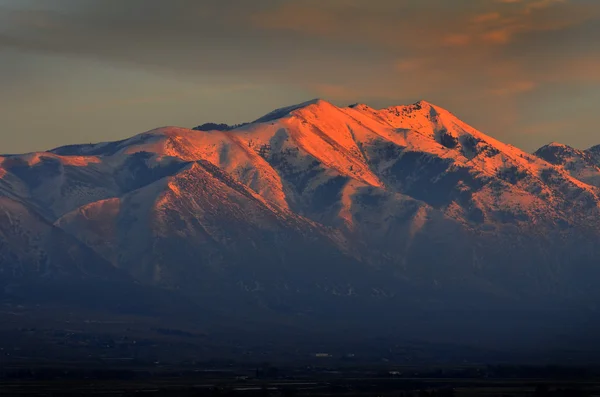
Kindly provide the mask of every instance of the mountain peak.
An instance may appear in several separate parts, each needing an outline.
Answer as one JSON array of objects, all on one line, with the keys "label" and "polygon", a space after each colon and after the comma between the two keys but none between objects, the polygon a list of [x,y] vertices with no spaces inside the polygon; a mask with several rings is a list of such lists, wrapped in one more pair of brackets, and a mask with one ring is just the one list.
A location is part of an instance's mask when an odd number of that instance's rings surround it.
[{"label": "mountain peak", "polygon": [[454,116],[453,113],[444,108],[425,100],[421,100],[404,107],[414,110],[421,110],[429,113],[430,114],[439,114],[443,113]]},{"label": "mountain peak", "polygon": [[385,108],[379,110],[383,111],[398,112],[405,114],[416,112],[423,112],[431,115],[445,113],[451,115],[453,114],[445,109],[425,100],[420,100],[414,103],[406,105],[395,105]]},{"label": "mountain peak", "polygon": [[555,156],[560,153],[562,155],[576,155],[582,152],[570,146],[557,142],[553,141],[545,145],[540,148],[534,153],[536,156],[541,158],[552,163],[556,163],[556,159]]},{"label": "mountain peak", "polygon": [[252,123],[262,123],[271,121],[282,118],[290,114],[291,112],[312,106],[322,107],[331,106],[335,106],[324,100],[319,98],[317,98],[298,104],[276,109],[261,117]]},{"label": "mountain peak", "polygon": [[435,105],[423,99],[422,99],[412,104],[416,106],[427,107],[431,107],[435,106]]},{"label": "mountain peak", "polygon": [[[276,109],[253,121],[252,123],[261,123],[273,121],[284,117],[295,111],[310,108],[315,108],[323,110],[329,110],[332,108],[339,108],[327,101],[320,98],[315,98],[311,100],[297,104]],[[451,114],[450,112],[423,99],[409,105],[396,105],[380,110],[402,109],[406,112],[410,112],[423,110],[432,113],[437,113],[444,112]],[[354,103],[346,107],[348,108],[362,110],[372,109],[370,106],[363,103]]]},{"label": "mountain peak", "polygon": [[546,145],[546,147],[559,148],[571,148],[570,146],[557,142],[553,141]]}]

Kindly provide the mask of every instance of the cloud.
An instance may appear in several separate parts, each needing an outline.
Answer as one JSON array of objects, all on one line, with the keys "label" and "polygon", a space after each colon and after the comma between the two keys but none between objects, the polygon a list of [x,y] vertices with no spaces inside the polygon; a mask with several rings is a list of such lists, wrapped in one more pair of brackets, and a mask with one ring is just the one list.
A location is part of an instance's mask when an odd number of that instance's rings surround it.
[{"label": "cloud", "polygon": [[449,46],[465,46],[469,45],[472,41],[472,39],[470,35],[466,34],[452,34],[445,36],[442,40],[443,43]]},{"label": "cloud", "polygon": [[473,18],[473,22],[478,23],[483,23],[492,21],[497,20],[501,18],[501,14],[498,12],[491,12],[477,15]]},{"label": "cloud", "polygon": [[546,8],[548,8],[556,4],[563,4],[567,3],[567,0],[535,0],[533,1],[527,2],[525,6],[524,11],[525,14],[529,14],[535,11],[536,10],[542,10]]},{"label": "cloud", "polygon": [[502,96],[519,94],[533,90],[535,87],[535,83],[531,81],[515,81],[517,82],[512,82],[505,85],[501,87],[493,89],[489,91],[492,95]]},{"label": "cloud", "polygon": [[450,34],[445,35],[443,42],[459,46],[470,45],[476,46],[487,45],[506,45],[520,39],[525,36],[542,32],[560,31],[579,26],[587,21],[598,17],[600,10],[600,5],[593,5],[582,3],[576,5],[563,0],[530,0],[516,1],[499,1],[511,6],[507,8],[491,8],[482,13],[475,14]]},{"label": "cloud", "polygon": [[403,73],[406,72],[412,72],[417,70],[426,66],[428,62],[427,59],[421,58],[409,58],[403,59],[397,61],[395,65],[395,69],[399,72]]},{"label": "cloud", "polygon": [[492,44],[505,44],[509,43],[512,37],[512,31],[509,29],[499,29],[483,33],[482,38],[484,42]]}]

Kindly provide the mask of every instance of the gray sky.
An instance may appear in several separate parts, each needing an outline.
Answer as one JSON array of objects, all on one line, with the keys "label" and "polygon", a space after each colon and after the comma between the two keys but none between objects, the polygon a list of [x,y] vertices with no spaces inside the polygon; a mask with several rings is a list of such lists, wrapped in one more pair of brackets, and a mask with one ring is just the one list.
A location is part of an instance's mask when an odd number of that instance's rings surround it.
[{"label": "gray sky", "polygon": [[378,107],[415,102],[421,98],[440,105],[486,133],[530,151],[553,140],[583,148],[600,143],[596,112],[600,101],[600,0],[583,0],[191,0],[0,0],[0,135],[1,153],[43,150],[64,144],[121,139],[158,126],[171,125],[190,127],[209,121],[235,123],[254,119],[272,109],[321,96],[339,105],[362,102]]}]

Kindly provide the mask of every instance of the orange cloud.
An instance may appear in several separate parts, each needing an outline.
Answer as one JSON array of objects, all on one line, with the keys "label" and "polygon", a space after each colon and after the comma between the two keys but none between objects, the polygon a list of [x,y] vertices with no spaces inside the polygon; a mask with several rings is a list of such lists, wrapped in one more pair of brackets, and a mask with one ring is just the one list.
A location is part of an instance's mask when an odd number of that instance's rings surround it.
[{"label": "orange cloud", "polygon": [[541,10],[549,7],[555,4],[567,3],[566,2],[566,0],[536,0],[538,1],[533,1],[526,4],[524,11],[527,15],[528,14],[536,10]]},{"label": "orange cloud", "polygon": [[[475,15],[466,23],[461,26],[460,30],[445,36],[452,39],[444,43],[453,45],[481,44],[506,45],[512,43],[520,35],[532,32],[542,32],[562,30],[579,25],[590,19],[594,15],[598,15],[598,6],[591,10],[591,7],[580,5],[575,7],[569,4],[564,0],[497,0],[496,2],[516,5],[501,12],[495,10]],[[469,36],[471,40],[461,40],[457,38]]]},{"label": "orange cloud", "polygon": [[513,82],[503,86],[499,88],[493,89],[489,91],[492,95],[501,96],[506,96],[518,94],[530,91],[534,89],[536,85],[533,81],[518,81],[517,82]]},{"label": "orange cloud", "polygon": [[497,20],[501,18],[501,14],[497,12],[491,12],[489,13],[488,13],[477,15],[473,18],[473,22],[478,23],[483,23]]},{"label": "orange cloud", "polygon": [[496,30],[484,33],[482,37],[482,40],[487,43],[496,44],[507,44],[511,39],[512,34],[510,30],[507,29],[501,30]]},{"label": "orange cloud", "polygon": [[452,46],[465,46],[470,44],[471,42],[471,37],[467,34],[450,34],[443,38],[442,41],[445,45]]},{"label": "orange cloud", "polygon": [[425,66],[426,61],[424,59],[418,58],[414,58],[412,59],[405,59],[397,61],[395,65],[395,69],[400,72],[407,72],[414,71],[424,66]]},{"label": "orange cloud", "polygon": [[[310,36],[317,36],[330,40],[343,40],[349,42],[368,44],[377,47],[394,50],[405,48],[412,48],[416,50],[431,49],[439,49],[443,47],[461,47],[511,44],[520,35],[532,32],[554,31],[569,28],[589,20],[590,15],[585,6],[567,4],[565,0],[504,0],[500,2],[515,5],[502,10],[495,9],[492,4],[482,7],[480,13],[470,16],[466,10],[459,7],[449,8],[444,0],[428,0],[443,8],[443,13],[432,13],[430,8],[425,7],[419,11],[408,7],[402,8],[403,2],[382,0],[371,6],[366,6],[361,2],[350,0],[346,3],[340,0],[333,0],[323,3],[313,0],[289,1],[274,9],[264,10],[255,14],[251,18],[253,24],[260,29],[290,31]],[[397,16],[411,12],[408,20],[401,24],[397,24]]]}]

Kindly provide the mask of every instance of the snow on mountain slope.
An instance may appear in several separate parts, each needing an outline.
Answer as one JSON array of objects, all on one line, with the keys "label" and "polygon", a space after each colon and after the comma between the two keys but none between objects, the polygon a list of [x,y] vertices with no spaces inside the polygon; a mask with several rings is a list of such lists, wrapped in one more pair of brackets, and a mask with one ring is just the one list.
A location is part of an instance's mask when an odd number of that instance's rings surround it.
[{"label": "snow on mountain slope", "polygon": [[[574,178],[562,168],[487,136],[464,123],[449,112],[425,102],[375,111],[363,105],[339,109],[323,101],[314,101],[276,112],[268,117],[229,132],[254,145],[277,171],[291,191],[289,197],[299,197],[291,208],[317,221],[343,230],[353,243],[369,252],[362,257],[378,263],[402,264],[411,276],[439,274],[447,280],[458,275],[472,283],[485,283],[502,277],[506,286],[514,281],[497,272],[504,268],[506,275],[520,275],[520,281],[537,279],[539,289],[556,290],[551,281],[557,277],[578,278],[562,267],[567,250],[548,258],[547,253],[557,239],[567,245],[587,244],[575,237],[571,230],[578,228],[586,234],[598,232],[598,189]],[[442,265],[439,261],[439,252],[452,252],[453,258],[446,257]],[[539,269],[538,259],[543,257],[546,264]],[[539,278],[550,277],[542,283]]]},{"label": "snow on mountain slope", "polygon": [[264,289],[267,282],[271,288],[283,288],[297,282],[296,287],[313,288],[315,280],[324,274],[352,268],[352,259],[342,252],[343,238],[336,232],[322,227],[275,205],[233,179],[230,175],[206,161],[199,161],[190,164],[178,173],[131,192],[119,198],[92,203],[64,216],[56,224],[79,238],[117,266],[127,270],[139,280],[150,283],[180,288],[191,291],[214,288],[216,278],[235,290],[243,287]]},{"label": "snow on mountain slope", "polygon": [[[534,216],[535,208],[547,206],[541,213],[557,217],[557,209],[567,200],[576,204],[583,202],[587,208],[598,199],[596,189],[571,176],[561,167],[556,167],[541,159],[485,135],[464,123],[447,111],[424,101],[412,105],[376,110],[362,104],[340,109],[320,99],[276,110],[252,123],[227,131],[201,131],[170,127],[150,131],[119,142],[62,147],[52,151],[58,162],[94,163],[114,169],[123,168],[133,155],[155,163],[181,160],[156,178],[169,175],[189,161],[206,160],[222,169],[269,201],[307,214],[338,204],[344,187],[351,182],[408,195],[438,208],[468,207],[483,212],[483,216],[507,207],[516,207]],[[126,183],[115,183],[137,188],[154,180],[139,182],[140,178],[136,174]],[[106,198],[127,192],[127,186],[105,193]],[[346,206],[350,195],[345,194]],[[93,186],[101,190],[106,187]]]},{"label": "snow on mountain slope", "polygon": [[150,153],[137,153],[130,155],[112,156],[60,155],[50,152],[0,157],[0,168],[2,176],[0,180],[0,195],[6,196],[27,202],[49,221],[54,221],[62,215],[88,203],[118,196],[173,173],[185,166],[186,162],[177,158],[168,158]]},{"label": "snow on mountain slope", "polygon": [[0,158],[0,167],[3,175],[0,181],[0,185],[4,185],[6,194],[28,202],[47,218],[52,220],[65,213],[80,206],[96,200],[115,195],[118,190],[112,179],[108,177],[110,169],[103,164],[99,158],[91,156],[58,156],[51,153],[31,153],[26,155],[5,157]]},{"label": "snow on mountain slope", "polygon": [[[277,110],[253,122],[231,130],[217,131],[202,131],[168,127],[150,131],[119,142],[58,148],[52,153],[73,156],[98,156],[104,164],[125,164],[131,156],[149,156],[160,162],[170,158],[183,162],[205,160],[219,167],[269,201],[332,226],[353,225],[348,208],[351,202],[353,186],[369,186],[406,195],[423,202],[466,224],[475,223],[497,224],[507,220],[534,223],[545,219],[570,218],[563,210],[567,201],[589,211],[598,200],[596,189],[572,177],[563,169],[487,136],[467,125],[445,110],[423,101],[413,105],[376,110],[362,104],[342,109],[321,100],[313,101]],[[124,185],[138,182],[135,188],[143,186],[137,177]],[[178,170],[174,167],[160,177]],[[121,188],[114,197],[127,191]]]},{"label": "snow on mountain slope", "polygon": [[234,136],[225,131],[200,131],[174,127],[165,127],[146,132],[135,136],[129,139],[109,144],[74,146],[56,149],[52,152],[73,154],[86,153],[93,153],[102,156],[105,160],[114,162],[132,155],[147,153],[156,155],[158,159],[171,157],[186,162],[200,160],[206,160],[222,168],[269,200],[286,209],[287,204],[281,181],[276,172],[253,150]]},{"label": "snow on mountain slope", "polygon": [[572,177],[564,170],[516,148],[489,137],[467,125],[445,110],[422,101],[413,105],[377,110],[361,105],[340,109],[320,99],[273,112],[255,122],[227,132],[262,156],[281,177],[287,201],[294,210],[320,221],[335,225],[331,215],[335,210],[338,219],[349,225],[353,223],[347,209],[351,199],[351,183],[356,186],[369,186],[406,195],[426,203],[465,223],[484,223],[493,224],[520,221],[531,224],[540,221],[568,218],[572,215],[564,213],[565,203],[594,212],[598,198],[596,189]]},{"label": "snow on mountain slope", "polygon": [[109,279],[114,278],[119,279],[115,271],[108,263],[99,257],[89,248],[62,230],[50,224],[25,204],[6,197],[0,197],[0,282],[3,284],[7,282],[38,277],[53,279],[64,277]]},{"label": "snow on mountain slope", "polygon": [[[383,186],[380,180],[370,169],[348,125],[351,120],[338,108],[333,105],[322,100],[318,100],[307,105],[296,109],[286,117],[272,121],[280,134],[285,130],[289,135],[288,140],[292,141],[294,146],[317,159],[324,167],[335,170],[340,174],[353,178],[373,186]],[[254,134],[259,139],[261,134],[257,131],[263,126],[257,125]]]},{"label": "snow on mountain slope", "polygon": [[[597,201],[597,192],[592,188],[571,177],[561,169],[509,145],[504,144],[470,127],[445,110],[425,102],[420,102],[414,105],[375,110],[363,105],[357,105],[347,110],[348,114],[356,118],[371,130],[376,131],[381,138],[364,142],[365,149],[385,181],[399,190],[424,200],[437,207],[458,204],[462,206],[473,206],[483,211],[484,215],[499,208],[518,206],[529,212],[552,199],[559,201],[579,196]],[[374,129],[382,123],[390,125],[384,133]],[[379,123],[375,125],[370,120],[374,120]]]},{"label": "snow on mountain slope", "polygon": [[563,167],[567,171],[575,178],[594,186],[600,187],[600,157],[596,153],[598,149],[592,148],[584,151],[573,148],[569,146],[557,143],[551,143],[537,150],[535,155],[555,165]]}]

